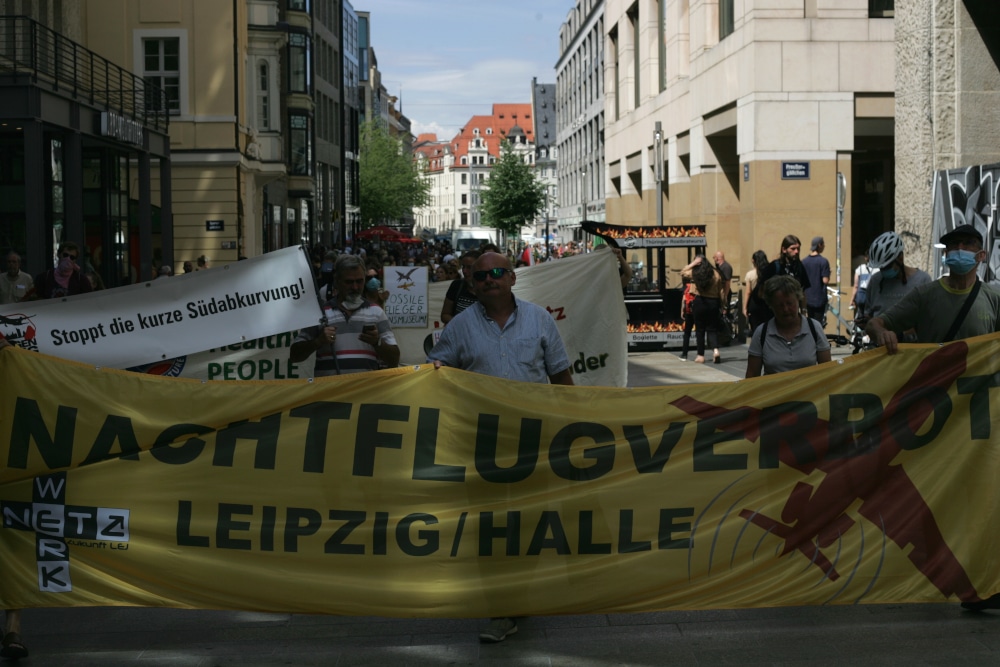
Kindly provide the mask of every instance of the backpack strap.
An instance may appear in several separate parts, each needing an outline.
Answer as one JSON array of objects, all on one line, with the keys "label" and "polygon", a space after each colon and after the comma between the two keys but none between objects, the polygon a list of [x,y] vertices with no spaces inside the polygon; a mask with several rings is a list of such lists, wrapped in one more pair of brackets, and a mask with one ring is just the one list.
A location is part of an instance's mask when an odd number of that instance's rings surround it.
[{"label": "backpack strap", "polygon": [[807,321],[815,344],[818,345],[819,337],[816,328],[815,324],[812,318],[806,317]]},{"label": "backpack strap", "polygon": [[973,304],[977,297],[981,287],[981,281],[977,278],[975,284],[970,293],[945,336],[942,342],[949,342],[953,340],[961,325],[964,321]]}]

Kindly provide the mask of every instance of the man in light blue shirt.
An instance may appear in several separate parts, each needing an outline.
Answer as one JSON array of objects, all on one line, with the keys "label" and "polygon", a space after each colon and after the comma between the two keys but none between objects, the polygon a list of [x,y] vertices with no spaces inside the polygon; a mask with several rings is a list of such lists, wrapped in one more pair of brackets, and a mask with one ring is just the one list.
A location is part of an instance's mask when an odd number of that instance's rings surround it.
[{"label": "man in light blue shirt", "polygon": [[550,313],[538,305],[515,298],[512,292],[516,277],[507,258],[497,253],[486,253],[473,264],[473,275],[478,302],[462,311],[449,322],[427,359],[438,367],[442,365],[517,381],[572,385],[571,366],[558,330]]},{"label": "man in light blue shirt", "polygon": [[[516,381],[573,385],[571,366],[558,330],[550,313],[538,305],[515,298],[512,291],[516,278],[507,256],[487,251],[473,263],[472,277],[478,302],[466,308],[448,322],[438,342],[430,351],[428,359],[437,368],[447,366]],[[480,641],[492,643],[503,641],[506,637],[517,632],[517,621],[510,617],[497,617],[480,634]]]}]

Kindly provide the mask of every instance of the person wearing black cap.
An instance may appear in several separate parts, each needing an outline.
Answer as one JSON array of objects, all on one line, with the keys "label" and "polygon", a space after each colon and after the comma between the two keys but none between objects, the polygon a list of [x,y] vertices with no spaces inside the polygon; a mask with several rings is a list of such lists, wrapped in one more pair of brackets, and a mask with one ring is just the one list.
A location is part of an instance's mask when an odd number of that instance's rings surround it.
[{"label": "person wearing black cap", "polygon": [[[865,328],[874,343],[886,348],[887,354],[895,354],[898,349],[899,338],[896,332],[914,328],[917,343],[941,343],[985,334],[1000,330],[1000,290],[978,280],[977,267],[986,260],[982,234],[971,225],[962,225],[941,237],[940,241],[945,247],[945,263],[950,272],[938,280],[921,285],[908,292],[899,302],[881,315],[871,319]],[[1000,609],[1000,597],[996,606]]]},{"label": "person wearing black cap", "polygon": [[809,281],[809,287],[804,290],[807,304],[808,317],[825,325],[825,314],[828,298],[826,289],[830,279],[831,270],[828,260],[821,255],[826,246],[822,236],[812,238],[810,254],[802,260],[802,264]]}]

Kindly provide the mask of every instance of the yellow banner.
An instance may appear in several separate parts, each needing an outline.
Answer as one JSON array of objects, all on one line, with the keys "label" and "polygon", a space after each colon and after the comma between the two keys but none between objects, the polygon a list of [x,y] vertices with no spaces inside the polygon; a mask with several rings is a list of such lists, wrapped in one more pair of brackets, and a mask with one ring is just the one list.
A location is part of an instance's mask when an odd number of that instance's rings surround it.
[{"label": "yellow banner", "polygon": [[16,349],[0,352],[0,429],[0,502],[2,506],[0,608],[141,605],[364,615],[463,617],[803,605],[975,600],[1000,591],[1000,547],[996,528],[998,459],[996,335],[940,346],[908,346],[894,358],[877,351],[812,369],[724,384],[628,389],[517,384],[447,368],[415,367],[312,381],[202,382],[93,368]]}]

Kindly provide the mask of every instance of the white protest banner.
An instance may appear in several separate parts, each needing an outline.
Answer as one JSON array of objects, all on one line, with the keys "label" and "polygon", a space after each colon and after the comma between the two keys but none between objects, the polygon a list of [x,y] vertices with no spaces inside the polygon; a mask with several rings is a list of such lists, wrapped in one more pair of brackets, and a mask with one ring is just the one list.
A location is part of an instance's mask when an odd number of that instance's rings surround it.
[{"label": "white protest banner", "polygon": [[[571,362],[574,381],[577,385],[625,387],[627,383],[627,353],[626,330],[627,316],[616,262],[613,253],[598,251],[517,269],[513,291],[517,297],[545,307],[555,319]],[[440,313],[451,280],[429,284],[428,294],[430,326],[423,328],[393,329],[401,351],[401,365],[416,365],[426,363],[426,352],[441,333]]]},{"label": "white protest banner", "polygon": [[385,286],[389,293],[384,309],[394,331],[398,328],[426,328],[428,324],[428,269],[424,266],[386,266],[383,271]]},{"label": "white protest banner", "polygon": [[290,348],[298,331],[293,331],[249,340],[153,363],[132,367],[126,370],[145,374],[206,380],[267,380],[306,379],[314,376],[315,354],[300,362],[291,362],[289,358]]},{"label": "white protest banner", "polygon": [[90,364],[120,368],[167,361],[183,355],[286,332],[317,324],[321,316],[308,259],[302,247],[290,247],[248,260],[236,262],[209,270],[56,300],[25,302],[0,306],[0,330],[13,344],[46,354]]}]

